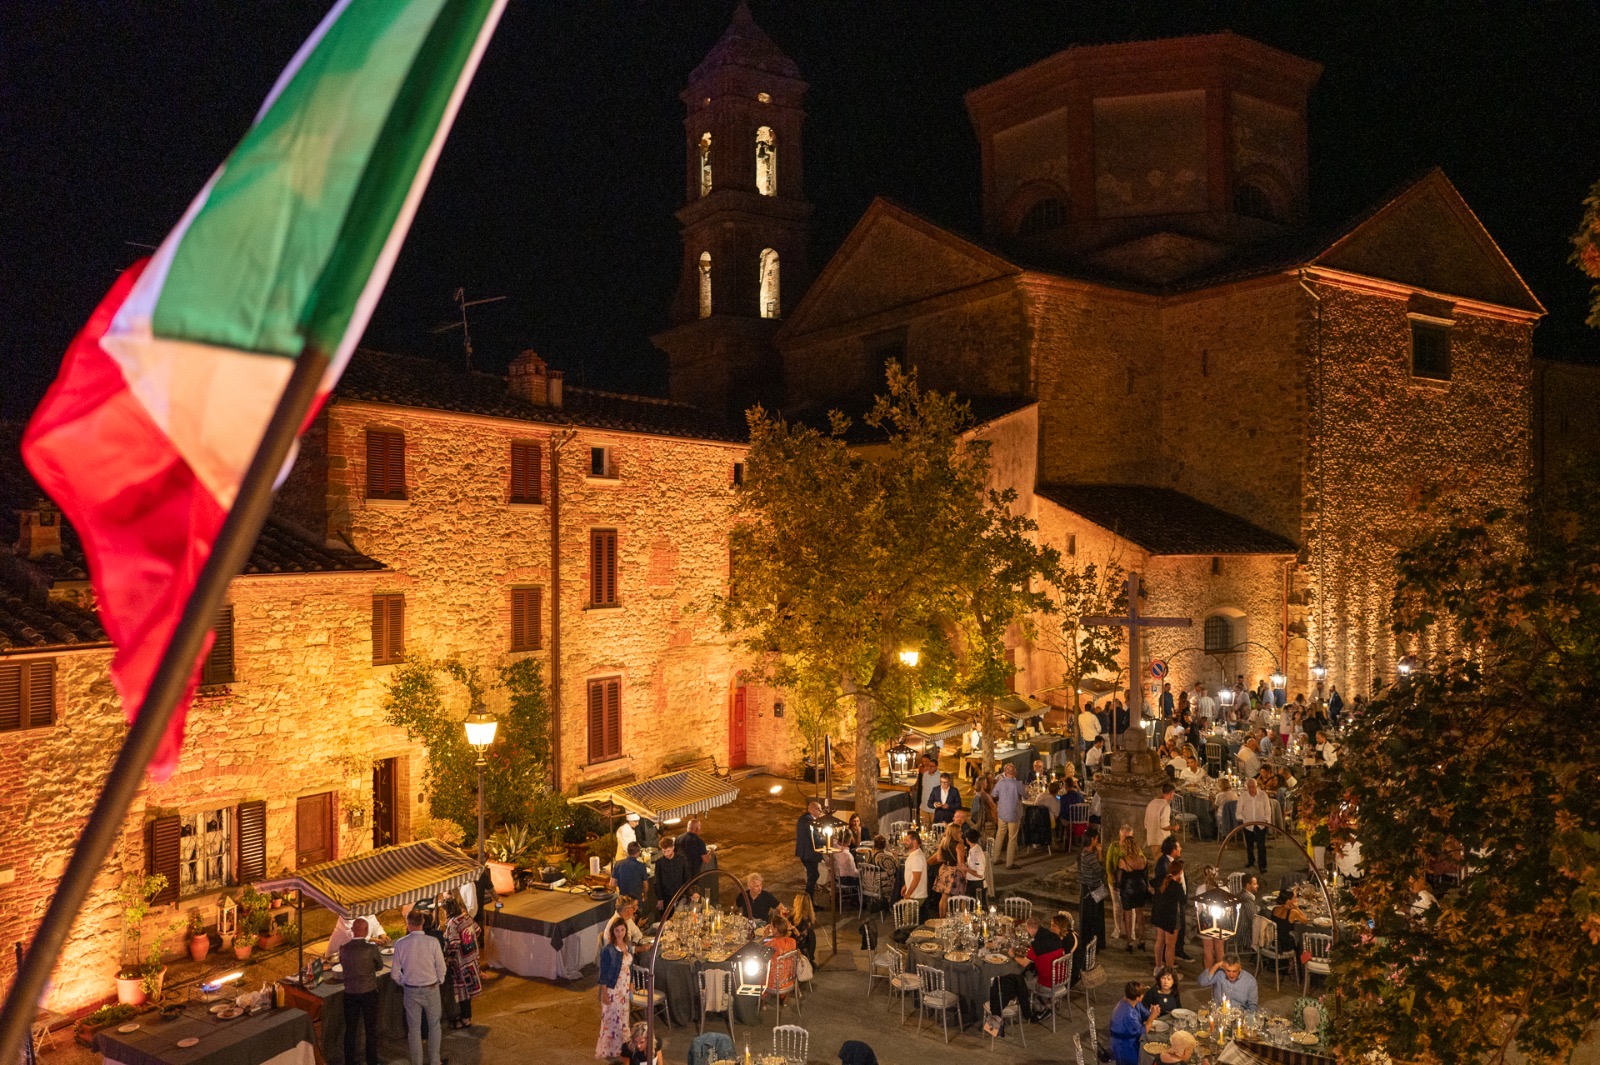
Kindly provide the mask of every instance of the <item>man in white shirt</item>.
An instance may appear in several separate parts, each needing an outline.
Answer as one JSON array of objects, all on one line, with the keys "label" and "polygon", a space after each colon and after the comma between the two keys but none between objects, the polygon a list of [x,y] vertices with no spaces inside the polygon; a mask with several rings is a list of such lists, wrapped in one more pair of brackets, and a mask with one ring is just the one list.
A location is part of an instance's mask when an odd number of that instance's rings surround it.
[{"label": "man in white shirt", "polygon": [[1162,841],[1176,829],[1170,803],[1176,791],[1174,784],[1169,781],[1161,785],[1158,795],[1147,804],[1144,818],[1146,841],[1146,845],[1153,852],[1150,856],[1152,860],[1158,855]]},{"label": "man in white shirt", "polygon": [[1080,754],[1084,753],[1094,740],[1102,734],[1102,727],[1098,717],[1095,713],[1093,702],[1084,705],[1078,716],[1077,721],[1080,743]]},{"label": "man in white shirt", "polygon": [[[403,990],[403,1004],[407,1022],[407,1040],[412,1065],[441,1065],[442,1037],[442,1008],[441,989],[447,978],[446,963],[439,942],[423,932],[423,913],[414,908],[407,916],[407,934],[395,944],[392,962],[392,978]],[[428,1025],[428,1057],[424,1060],[422,1046],[422,1024],[425,1017]]]},{"label": "man in white shirt", "polygon": [[1261,761],[1259,753],[1259,744],[1255,737],[1247,740],[1235,755],[1235,762],[1238,773],[1241,777],[1253,779],[1259,773],[1261,766]]},{"label": "man in white shirt", "polygon": [[1336,745],[1329,739],[1325,732],[1317,732],[1317,747],[1327,767],[1331,768],[1336,766],[1338,757]]},{"label": "man in white shirt", "polygon": [[1096,737],[1084,754],[1085,782],[1092,780],[1102,768],[1104,760],[1104,737]]},{"label": "man in white shirt", "polygon": [[1204,685],[1197,685],[1199,694],[1196,705],[1196,712],[1198,717],[1207,721],[1215,721],[1217,711],[1217,702],[1208,692]]},{"label": "man in white shirt", "polygon": [[1195,757],[1189,756],[1186,760],[1185,768],[1179,772],[1179,779],[1185,787],[1196,787],[1204,783],[1209,775],[1200,767],[1198,761]]},{"label": "man in white shirt", "polygon": [[[907,832],[903,838],[906,855],[903,868],[903,885],[901,891],[901,899],[913,899],[919,902],[923,911],[928,909],[929,886],[928,881],[928,863],[920,845],[920,834],[915,832]],[[924,920],[928,918],[925,911],[920,917]]]},{"label": "man in white shirt", "polygon": [[974,829],[967,829],[964,837],[968,846],[968,852],[966,864],[966,893],[979,900],[980,905],[986,904],[986,885],[988,869],[988,859],[982,847],[980,834]]},{"label": "man in white shirt", "polygon": [[617,849],[614,861],[621,861],[628,856],[628,845],[637,841],[637,831],[640,818],[637,813],[629,812],[626,816],[624,822],[616,831]]},{"label": "man in white shirt", "polygon": [[[1243,831],[1247,854],[1247,866],[1257,866],[1263,875],[1267,870],[1266,847],[1268,831],[1266,824],[1271,822],[1271,802],[1266,793],[1261,790],[1255,777],[1247,777],[1245,793],[1240,796],[1236,810],[1239,821],[1246,826]],[[1260,823],[1251,827],[1252,822]]]}]

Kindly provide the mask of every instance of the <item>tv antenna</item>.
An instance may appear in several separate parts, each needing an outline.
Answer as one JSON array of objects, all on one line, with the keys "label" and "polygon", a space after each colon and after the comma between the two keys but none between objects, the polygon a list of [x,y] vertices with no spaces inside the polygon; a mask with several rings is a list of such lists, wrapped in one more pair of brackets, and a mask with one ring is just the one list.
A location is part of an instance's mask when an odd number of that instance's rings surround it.
[{"label": "tv antenna", "polygon": [[466,298],[464,287],[458,287],[451,298],[459,307],[460,321],[437,327],[429,332],[434,335],[440,334],[457,329],[461,329],[466,362],[468,371],[472,369],[473,350],[467,312],[468,308],[506,300],[506,296],[496,296],[470,300]]}]

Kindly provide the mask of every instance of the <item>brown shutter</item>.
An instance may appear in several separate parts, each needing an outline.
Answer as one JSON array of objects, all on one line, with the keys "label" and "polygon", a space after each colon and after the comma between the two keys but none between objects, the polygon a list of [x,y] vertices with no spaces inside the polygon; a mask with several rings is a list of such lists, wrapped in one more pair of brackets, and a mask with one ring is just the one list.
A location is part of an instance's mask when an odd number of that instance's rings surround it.
[{"label": "brown shutter", "polygon": [[527,608],[525,614],[525,626],[527,638],[527,649],[537,650],[542,648],[542,588],[531,588],[525,590],[527,598]]},{"label": "brown shutter", "polygon": [[27,712],[27,728],[45,727],[53,724],[55,703],[54,698],[55,664],[53,660],[39,660],[27,663],[28,685]]},{"label": "brown shutter", "polygon": [[522,503],[537,503],[542,502],[541,447],[538,443],[514,442],[512,446],[511,501]]},{"label": "brown shutter", "polygon": [[608,531],[605,535],[605,551],[606,603],[611,606],[618,602],[616,542],[616,531]]},{"label": "brown shutter", "polygon": [[405,441],[401,434],[390,434],[388,442],[388,457],[386,473],[387,488],[391,499],[406,499],[405,462]]},{"label": "brown shutter", "polygon": [[387,597],[374,595],[372,599],[372,661],[374,665],[383,664],[388,661],[386,647],[387,625]]},{"label": "brown shutter", "polygon": [[0,732],[20,730],[23,726],[23,694],[24,690],[23,677],[24,670],[22,664],[0,664]]},{"label": "brown shutter", "polygon": [[384,434],[368,430],[366,436],[367,458],[367,489],[366,493],[369,498],[382,498],[385,492],[387,454]]},{"label": "brown shutter", "polygon": [[394,595],[389,597],[387,650],[390,662],[398,662],[404,657],[405,651],[404,629],[405,601],[403,595]]},{"label": "brown shutter", "polygon": [[588,684],[588,755],[590,763],[605,759],[605,695],[603,682],[591,681]]},{"label": "brown shutter", "polygon": [[526,590],[522,589],[511,589],[511,650],[522,650],[526,643],[526,629],[524,617]]},{"label": "brown shutter", "polygon": [[214,629],[215,637],[212,648],[203,665],[201,683],[205,685],[231,684],[234,680],[234,607],[228,606],[222,608]]},{"label": "brown shutter", "polygon": [[376,430],[368,430],[366,435],[367,451],[367,498],[405,499],[404,452],[404,435],[396,432]]},{"label": "brown shutter", "polygon": [[238,803],[236,814],[238,849],[237,880],[242,884],[265,878],[267,874],[266,853],[266,802],[261,800]]},{"label": "brown shutter", "polygon": [[542,588],[517,588],[512,590],[511,607],[512,618],[511,651],[536,650],[541,648],[541,626]]},{"label": "brown shutter", "polygon": [[606,682],[605,689],[606,704],[605,709],[606,723],[606,757],[618,757],[621,753],[620,730],[620,681],[615,679]]},{"label": "brown shutter", "polygon": [[151,874],[160,874],[166,878],[166,886],[151,901],[157,905],[175,903],[179,896],[181,820],[177,815],[158,818],[150,822],[147,831],[147,871]]},{"label": "brown shutter", "polygon": [[616,542],[616,530],[591,530],[591,605],[600,606],[616,605],[618,588]]}]

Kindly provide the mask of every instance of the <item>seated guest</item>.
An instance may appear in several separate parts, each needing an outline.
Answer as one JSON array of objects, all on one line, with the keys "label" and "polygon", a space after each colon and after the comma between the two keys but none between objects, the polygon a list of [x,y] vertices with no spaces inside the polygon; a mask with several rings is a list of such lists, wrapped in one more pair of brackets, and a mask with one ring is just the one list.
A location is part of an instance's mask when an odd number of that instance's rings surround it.
[{"label": "seated guest", "polygon": [[1182,1008],[1177,983],[1177,974],[1173,968],[1163,967],[1156,972],[1154,982],[1145,994],[1143,1000],[1144,1004],[1153,1010],[1159,1009],[1159,1015],[1169,1016],[1177,1009]]},{"label": "seated guest", "polygon": [[1141,1045],[1150,1022],[1161,1011],[1147,1006],[1144,1001],[1145,988],[1139,981],[1131,980],[1125,984],[1124,997],[1114,1008],[1110,1022],[1110,1043],[1111,1059],[1114,1065],[1139,1065]]},{"label": "seated guest", "polygon": [[644,942],[645,938],[635,921],[639,906],[638,898],[622,895],[616,900],[614,913],[606,922],[601,932],[600,941],[602,945],[608,943],[611,928],[614,924],[623,923],[627,926],[627,941],[629,945],[636,947]]},{"label": "seated guest", "polygon": [[[746,916],[756,920],[767,921],[780,904],[775,895],[764,890],[764,880],[760,874],[750,874],[746,882],[747,894],[741,894],[738,899],[738,906]],[[748,896],[749,901],[748,906],[746,900]]]},{"label": "seated guest", "polygon": [[1269,918],[1277,928],[1279,951],[1299,950],[1299,944],[1294,925],[1308,923],[1309,919],[1298,907],[1296,899],[1292,892],[1287,890],[1279,893],[1276,903],[1269,912]]},{"label": "seated guest", "polygon": [[1025,922],[1025,927],[1032,940],[1025,952],[1015,959],[1028,970],[1027,978],[1031,989],[1047,989],[1052,986],[1052,971],[1054,960],[1065,955],[1065,944],[1060,936],[1042,925],[1038,917],[1030,915]]},{"label": "seated guest", "polygon": [[1030,785],[1036,782],[1047,782],[1050,778],[1043,759],[1035,758],[1031,767],[1024,776],[1024,783]]},{"label": "seated guest", "polygon": [[803,892],[796,895],[788,916],[792,922],[791,929],[801,953],[815,965],[816,931],[816,917],[813,903],[809,895]]},{"label": "seated guest", "polygon": [[1179,771],[1177,779],[1184,787],[1193,788],[1203,785],[1208,779],[1208,774],[1199,764],[1195,757],[1191,756],[1186,759],[1185,768]]},{"label": "seated guest", "polygon": [[1251,737],[1238,751],[1235,756],[1235,763],[1240,776],[1246,778],[1253,777],[1260,771],[1262,764],[1259,749],[1259,742]]},{"label": "seated guest", "polygon": [[1198,980],[1199,986],[1212,988],[1212,999],[1214,1006],[1226,1002],[1236,1009],[1248,1010],[1257,1009],[1259,1002],[1258,985],[1253,975],[1244,971],[1238,960],[1225,958],[1200,973]]},{"label": "seated guest", "polygon": [[1085,780],[1092,780],[1102,769],[1104,764],[1105,746],[1104,737],[1097,737],[1093,743],[1085,753],[1084,759]]}]

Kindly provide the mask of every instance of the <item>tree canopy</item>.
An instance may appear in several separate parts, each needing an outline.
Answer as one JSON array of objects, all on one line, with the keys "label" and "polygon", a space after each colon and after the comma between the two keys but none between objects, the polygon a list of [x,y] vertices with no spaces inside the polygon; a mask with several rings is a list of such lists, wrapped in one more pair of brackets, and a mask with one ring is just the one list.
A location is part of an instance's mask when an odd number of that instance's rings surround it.
[{"label": "tree canopy", "polygon": [[[1349,729],[1336,770],[1313,784],[1310,797],[1339,847],[1359,840],[1363,878],[1352,888],[1358,942],[1336,951],[1336,1045],[1351,1059],[1379,1047],[1397,1061],[1451,1063],[1501,1061],[1512,1046],[1532,1062],[1565,1062],[1600,1010],[1600,739],[1593,725],[1600,665],[1600,482],[1589,473],[1557,487],[1518,514],[1497,510],[1475,517],[1456,515],[1448,527],[1400,554],[1393,608],[1395,633],[1419,655],[1419,669],[1379,695]],[[1463,881],[1427,909],[1416,903],[1425,874],[1461,865]]]}]

